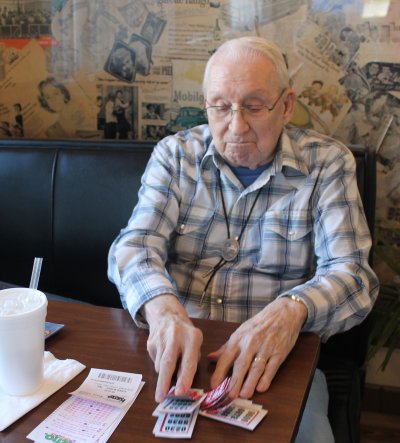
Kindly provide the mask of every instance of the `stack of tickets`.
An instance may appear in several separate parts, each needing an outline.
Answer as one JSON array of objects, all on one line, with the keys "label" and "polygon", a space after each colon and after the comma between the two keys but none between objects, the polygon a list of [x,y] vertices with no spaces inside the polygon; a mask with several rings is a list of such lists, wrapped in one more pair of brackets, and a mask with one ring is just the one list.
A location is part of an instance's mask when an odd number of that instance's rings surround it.
[{"label": "stack of tickets", "polygon": [[191,438],[196,421],[199,414],[203,416],[249,430],[254,430],[255,428],[266,415],[268,411],[249,400],[240,399],[230,400],[228,390],[230,378],[227,378],[215,389],[207,393],[200,389],[192,389],[184,396],[176,396],[174,387],[171,389],[164,401],[157,406],[152,415],[158,417],[153,433],[156,437],[173,438]]}]

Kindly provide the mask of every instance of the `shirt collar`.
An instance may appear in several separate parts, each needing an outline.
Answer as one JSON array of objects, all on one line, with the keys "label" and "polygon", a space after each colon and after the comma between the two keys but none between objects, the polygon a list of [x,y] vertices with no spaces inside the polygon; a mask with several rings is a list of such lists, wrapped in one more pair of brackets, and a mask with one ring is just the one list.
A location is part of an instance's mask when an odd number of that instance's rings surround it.
[{"label": "shirt collar", "polygon": [[[309,170],[301,154],[301,149],[297,142],[290,136],[288,131],[284,128],[278,142],[276,153],[272,166],[272,174],[276,174],[280,172],[286,176],[300,175],[305,176],[309,174]],[[201,169],[209,168],[213,162],[217,168],[221,168],[225,164],[225,162],[218,152],[213,141],[211,134],[205,140],[205,144],[206,150],[201,161]]]},{"label": "shirt collar", "polygon": [[222,168],[221,167],[224,162],[224,161],[217,151],[214,142],[210,134],[210,137],[206,137],[205,141],[205,145],[206,149],[200,164],[201,169],[208,169],[213,162],[218,168]]},{"label": "shirt collar", "polygon": [[293,176],[293,172],[296,175],[300,174],[305,176],[309,174],[309,168],[304,160],[301,152],[302,150],[295,139],[290,136],[290,131],[284,128],[280,137],[274,162],[276,168],[276,172],[282,171],[283,174]]}]

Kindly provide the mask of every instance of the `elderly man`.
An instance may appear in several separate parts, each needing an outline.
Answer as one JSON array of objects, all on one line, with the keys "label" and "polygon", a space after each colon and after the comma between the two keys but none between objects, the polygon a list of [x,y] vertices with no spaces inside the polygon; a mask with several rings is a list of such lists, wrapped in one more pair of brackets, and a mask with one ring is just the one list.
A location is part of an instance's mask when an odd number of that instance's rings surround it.
[{"label": "elderly man", "polygon": [[[210,123],[165,138],[157,144],[144,175],[138,203],[128,224],[112,245],[109,258],[109,276],[118,286],[123,304],[139,325],[149,324],[148,350],[159,376],[155,397],[158,402],[165,397],[177,368],[176,392],[181,395],[191,387],[200,353],[202,333],[192,325],[190,316],[240,322],[240,326],[222,347],[208,356],[216,365],[210,384],[215,388],[231,370],[230,397],[250,398],[256,390],[261,392],[268,389],[278,369],[293,347],[301,331],[314,331],[326,339],[359,323],[369,312],[377,295],[378,283],[367,261],[371,242],[357,189],[354,159],[346,147],[332,139],[314,132],[288,127],[296,100],[282,55],[274,44],[258,37],[245,37],[225,42],[211,57],[206,68],[204,80],[205,107]],[[323,374],[317,370],[296,442],[330,442],[334,439],[327,419],[327,390]]]}]

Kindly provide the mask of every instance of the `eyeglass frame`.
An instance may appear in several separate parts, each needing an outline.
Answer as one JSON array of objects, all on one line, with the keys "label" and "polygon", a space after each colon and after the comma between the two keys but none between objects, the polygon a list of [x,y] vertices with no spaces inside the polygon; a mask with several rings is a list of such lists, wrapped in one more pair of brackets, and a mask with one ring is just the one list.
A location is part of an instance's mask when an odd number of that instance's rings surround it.
[{"label": "eyeglass frame", "polygon": [[[272,112],[282,97],[284,93],[288,88],[286,87],[284,88],[283,88],[281,92],[275,101],[272,106],[264,105],[244,105],[240,106],[236,109],[233,109],[231,104],[229,111],[230,111],[230,118],[232,119],[235,112],[241,111],[242,113],[243,109],[245,112],[249,110],[251,106],[258,108],[259,112],[262,109],[266,109],[270,112]],[[209,106],[203,108],[204,113],[208,118],[208,115],[207,110],[211,108],[214,109],[220,108],[224,108],[226,106],[220,105],[209,105]],[[226,114],[222,119],[226,118],[229,114]],[[205,103],[208,104],[207,100],[205,100]],[[246,113],[242,115],[248,115]]]}]

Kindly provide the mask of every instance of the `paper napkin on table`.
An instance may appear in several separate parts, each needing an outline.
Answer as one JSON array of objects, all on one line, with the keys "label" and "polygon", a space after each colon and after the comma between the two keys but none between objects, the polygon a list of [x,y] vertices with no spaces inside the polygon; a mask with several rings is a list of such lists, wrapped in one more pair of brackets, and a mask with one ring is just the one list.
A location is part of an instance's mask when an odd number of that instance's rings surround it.
[{"label": "paper napkin on table", "polygon": [[17,420],[42,402],[66,384],[82,371],[86,366],[75,360],[70,359],[62,360],[56,359],[52,353],[45,351],[44,356],[44,379],[40,388],[32,394],[24,396],[12,396],[5,394],[0,388],[0,431],[2,431]]}]

